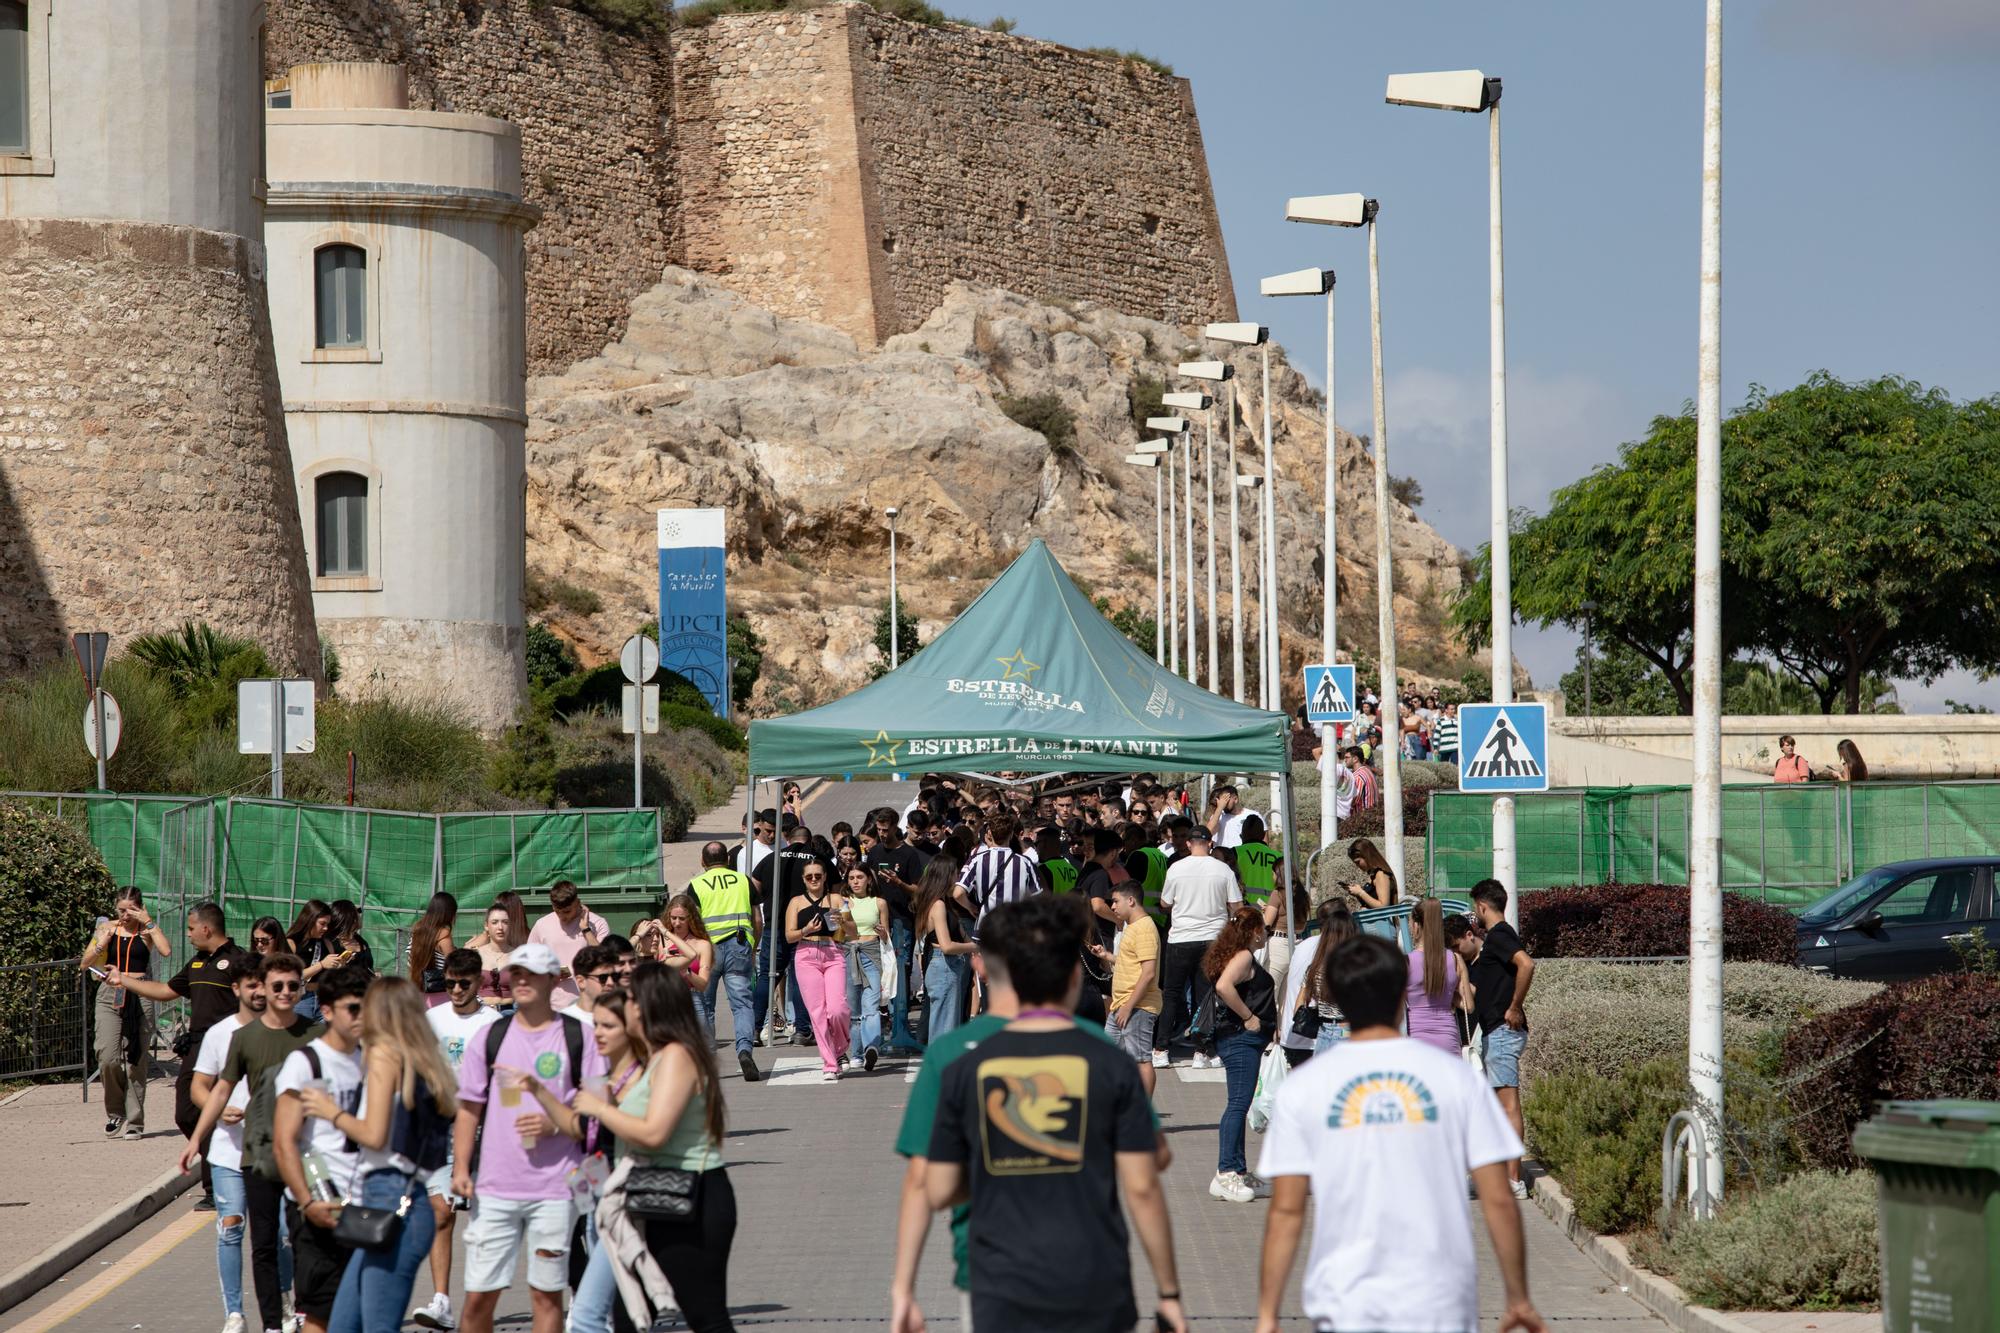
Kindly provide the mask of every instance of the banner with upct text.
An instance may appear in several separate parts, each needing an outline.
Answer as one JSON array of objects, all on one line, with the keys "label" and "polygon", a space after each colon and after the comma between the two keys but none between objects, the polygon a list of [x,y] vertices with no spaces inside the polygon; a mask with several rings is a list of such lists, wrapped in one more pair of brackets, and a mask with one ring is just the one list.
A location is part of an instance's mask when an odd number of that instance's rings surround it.
[{"label": "banner with upct text", "polygon": [[728,718],[730,673],[727,658],[724,513],[720,508],[658,510],[659,590],[659,647],[662,666],[687,678],[701,690],[717,717]]}]

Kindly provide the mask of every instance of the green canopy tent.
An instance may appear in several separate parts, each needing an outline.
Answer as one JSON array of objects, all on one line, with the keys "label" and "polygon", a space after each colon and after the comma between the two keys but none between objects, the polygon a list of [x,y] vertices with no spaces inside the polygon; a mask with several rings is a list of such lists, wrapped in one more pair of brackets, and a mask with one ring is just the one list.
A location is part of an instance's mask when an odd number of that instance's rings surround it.
[{"label": "green canopy tent", "polygon": [[[874,770],[972,774],[1086,772],[1271,773],[1278,779],[1287,868],[1293,865],[1287,718],[1221,697],[1171,673],[1109,623],[1038,539],[933,643],[885,676],[840,700],[789,717],[752,721],[749,732],[749,781],[753,800],[757,779],[850,775]],[[771,915],[776,929],[776,875]]]}]

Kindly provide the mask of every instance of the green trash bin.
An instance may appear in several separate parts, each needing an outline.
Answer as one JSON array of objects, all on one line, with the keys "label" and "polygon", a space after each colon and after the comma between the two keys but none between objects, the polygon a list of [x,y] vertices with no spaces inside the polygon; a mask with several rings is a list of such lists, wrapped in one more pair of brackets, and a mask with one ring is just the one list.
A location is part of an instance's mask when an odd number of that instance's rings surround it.
[{"label": "green trash bin", "polygon": [[1889,1333],[2000,1333],[2000,1103],[1960,1100],[1886,1102],[1854,1134],[1855,1150],[1877,1173],[1884,1328]]}]

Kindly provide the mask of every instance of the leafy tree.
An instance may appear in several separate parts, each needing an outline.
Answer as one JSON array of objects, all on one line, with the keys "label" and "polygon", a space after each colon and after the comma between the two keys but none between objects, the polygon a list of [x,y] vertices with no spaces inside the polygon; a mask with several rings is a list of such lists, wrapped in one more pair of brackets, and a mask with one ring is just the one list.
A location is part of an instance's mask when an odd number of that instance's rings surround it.
[{"label": "leafy tree", "polygon": [[[1655,665],[1621,642],[1598,645],[1592,656],[1590,670],[1589,711],[1596,716],[1672,716],[1679,711],[1678,700]],[[1584,651],[1580,644],[1574,668],[1560,676],[1559,687],[1567,697],[1567,710],[1571,716],[1582,716],[1586,710]]]},{"label": "leafy tree", "polygon": [[763,661],[763,641],[752,627],[747,617],[733,612],[726,618],[726,649],[731,669],[731,709],[739,709],[747,705],[761,673]]},{"label": "leafy tree", "polygon": [[1421,506],[1424,497],[1421,483],[1417,478],[1408,476],[1390,476],[1389,487],[1392,498],[1413,510]]},{"label": "leafy tree", "polygon": [[[917,619],[909,613],[907,600],[899,597],[896,618],[896,649],[901,662],[906,663],[923,647]],[[879,608],[874,624],[873,641],[882,659],[869,667],[869,679],[876,679],[888,673],[891,650],[890,606],[886,598]]]},{"label": "leafy tree", "polygon": [[1140,372],[1134,376],[1127,389],[1129,413],[1134,430],[1144,439],[1147,433],[1146,420],[1168,414],[1162,402],[1166,387],[1163,378]]},{"label": "leafy tree", "polygon": [[1948,714],[1957,715],[1990,715],[1994,710],[1986,705],[1970,702],[1963,702],[1946,698],[1944,711]]},{"label": "leafy tree", "polygon": [[[1932,677],[1956,662],[1985,667],[2000,657],[2000,398],[1955,405],[1946,394],[1895,377],[1849,384],[1822,373],[1775,397],[1760,390],[1723,427],[1723,652],[1764,654],[1808,689],[1824,713],[1839,699],[1850,713],[1865,709],[1868,677]],[[1656,417],[1645,439],[1622,446],[1619,459],[1555,493],[1548,514],[1519,521],[1512,541],[1514,606],[1522,620],[1584,628],[1583,602],[1594,601],[1599,643],[1626,647],[1658,669],[1683,713],[1691,712],[1695,416]],[[1489,553],[1483,548],[1453,610],[1454,625],[1469,644],[1486,639]]]},{"label": "leafy tree", "polygon": [[1041,434],[1051,452],[1062,458],[1070,458],[1076,455],[1075,417],[1058,394],[1050,392],[1024,396],[1003,395],[996,399],[996,404],[1004,415],[1017,424]]},{"label": "leafy tree", "polygon": [[1097,610],[1104,615],[1117,630],[1149,654],[1155,650],[1157,622],[1153,615],[1131,605],[1121,606],[1114,608],[1107,597],[1100,596],[1093,599]]},{"label": "leafy tree", "polygon": [[580,664],[571,646],[539,620],[528,624],[525,636],[526,673],[530,687],[536,689],[551,688],[580,669]]}]

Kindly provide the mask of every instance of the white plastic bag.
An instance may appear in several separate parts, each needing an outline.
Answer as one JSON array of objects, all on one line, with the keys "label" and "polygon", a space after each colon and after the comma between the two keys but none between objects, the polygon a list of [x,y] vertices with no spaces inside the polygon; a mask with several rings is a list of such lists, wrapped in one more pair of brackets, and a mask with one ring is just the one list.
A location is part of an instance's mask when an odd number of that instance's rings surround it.
[{"label": "white plastic bag", "polygon": [[880,970],[880,994],[882,1002],[889,1003],[896,999],[901,983],[898,955],[892,941],[885,939],[879,944]]},{"label": "white plastic bag", "polygon": [[1290,1066],[1281,1045],[1274,1041],[1266,1050],[1260,1065],[1259,1079],[1247,1117],[1249,1127],[1259,1133],[1264,1132],[1268,1127],[1278,1091],[1288,1074]]}]

